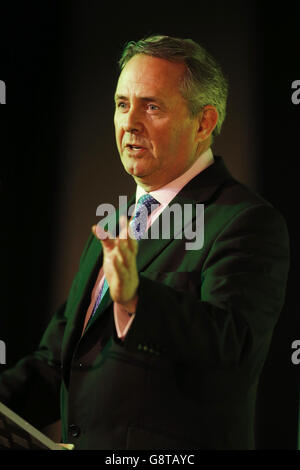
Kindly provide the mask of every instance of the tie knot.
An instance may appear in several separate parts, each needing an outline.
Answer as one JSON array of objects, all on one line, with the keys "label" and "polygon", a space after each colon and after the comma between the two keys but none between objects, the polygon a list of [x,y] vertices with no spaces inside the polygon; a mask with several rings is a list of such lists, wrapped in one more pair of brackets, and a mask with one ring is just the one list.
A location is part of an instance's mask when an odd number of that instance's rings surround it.
[{"label": "tie knot", "polygon": [[154,197],[149,194],[145,194],[140,197],[138,201],[136,206],[136,210],[133,218],[130,224],[133,232],[133,236],[137,239],[140,240],[143,236],[146,230],[147,226],[147,221],[148,217],[153,210],[158,207],[159,203]]},{"label": "tie knot", "polygon": [[146,208],[148,216],[159,204],[159,203],[154,197],[149,194],[144,194],[144,195],[140,197],[137,203],[136,212],[136,216],[138,212],[139,211],[144,207]]}]

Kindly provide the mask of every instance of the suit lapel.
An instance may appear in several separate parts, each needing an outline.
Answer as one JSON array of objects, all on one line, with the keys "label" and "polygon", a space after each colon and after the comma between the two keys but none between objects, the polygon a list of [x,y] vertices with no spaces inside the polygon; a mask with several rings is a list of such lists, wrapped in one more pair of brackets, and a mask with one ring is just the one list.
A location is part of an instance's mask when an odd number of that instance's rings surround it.
[{"label": "suit lapel", "polygon": [[[177,238],[184,238],[184,233],[185,227],[195,221],[197,216],[196,207],[197,204],[208,204],[211,199],[219,188],[227,181],[232,178],[230,174],[227,170],[220,156],[215,158],[215,163],[191,180],[176,196],[171,202],[170,206],[178,204],[183,215],[186,203],[192,205],[191,218],[185,220],[185,224],[181,228],[182,237]],[[170,235],[169,239],[163,239],[162,234],[162,219],[164,215],[164,210],[153,224],[154,232],[160,235],[158,239],[142,239],[139,243],[139,249],[137,257],[137,262],[138,272],[145,270],[158,255],[174,240],[176,233],[174,233],[174,226],[171,226]]]},{"label": "suit lapel", "polygon": [[[93,289],[103,261],[103,255],[101,242],[94,237],[93,244],[90,251],[87,255],[85,265],[83,269],[82,281],[85,286],[81,293],[81,301],[87,296],[88,298],[88,305],[85,311],[86,311],[90,303],[91,290]],[[108,289],[102,299],[98,308],[93,317],[89,322],[84,333],[85,334],[106,309],[112,302],[109,291]],[[134,194],[128,201],[126,209],[122,208],[116,211],[116,227],[115,231],[118,236],[119,233],[119,219],[120,213],[127,213],[129,208],[133,203],[135,198]],[[75,316],[82,322],[82,303],[79,303],[78,307],[77,307]],[[113,226],[112,219],[109,217],[108,222],[109,226]],[[93,271],[97,275],[92,276]],[[92,282],[88,281],[92,277]],[[111,217],[115,217],[113,214]]]},{"label": "suit lapel", "polygon": [[98,243],[94,236],[92,235],[92,240],[84,260],[80,266],[76,281],[76,289],[74,295],[68,301],[72,303],[67,308],[68,321],[65,332],[62,346],[63,356],[63,363],[67,362],[74,349],[73,345],[80,337],[86,312],[88,308],[91,292],[96,281],[102,262],[102,251],[101,242]]}]

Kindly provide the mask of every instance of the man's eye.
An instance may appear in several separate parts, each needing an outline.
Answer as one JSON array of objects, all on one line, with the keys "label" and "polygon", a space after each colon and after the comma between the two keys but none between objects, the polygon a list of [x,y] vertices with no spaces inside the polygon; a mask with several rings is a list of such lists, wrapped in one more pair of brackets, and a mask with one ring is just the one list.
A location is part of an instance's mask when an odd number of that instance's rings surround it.
[{"label": "man's eye", "polygon": [[159,107],[153,104],[149,104],[148,107],[151,111],[155,111],[159,109]]},{"label": "man's eye", "polygon": [[117,107],[121,109],[125,109],[126,107],[126,103],[124,102],[118,102],[117,105]]}]

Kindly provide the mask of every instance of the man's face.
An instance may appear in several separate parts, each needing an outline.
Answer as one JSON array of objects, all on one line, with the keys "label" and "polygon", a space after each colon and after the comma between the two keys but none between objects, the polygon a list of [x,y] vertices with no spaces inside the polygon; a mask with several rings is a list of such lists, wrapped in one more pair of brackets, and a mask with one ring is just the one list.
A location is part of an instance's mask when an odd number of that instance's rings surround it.
[{"label": "man's face", "polygon": [[179,84],[184,71],[184,64],[172,62],[141,54],[132,57],[121,72],[117,86],[115,97],[116,106],[114,119],[117,145],[125,170],[134,177],[135,181],[149,191],[161,187],[184,173],[194,162],[199,155],[197,138],[199,125],[199,119],[190,117],[187,105],[179,90]]}]

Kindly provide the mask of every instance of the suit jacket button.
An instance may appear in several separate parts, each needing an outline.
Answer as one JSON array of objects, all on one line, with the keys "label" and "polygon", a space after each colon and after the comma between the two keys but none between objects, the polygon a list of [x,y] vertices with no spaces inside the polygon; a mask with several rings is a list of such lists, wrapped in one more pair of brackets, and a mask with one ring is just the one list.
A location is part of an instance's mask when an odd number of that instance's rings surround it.
[{"label": "suit jacket button", "polygon": [[79,437],[80,435],[81,430],[80,430],[79,426],[75,425],[76,424],[73,424],[69,425],[69,431],[71,436],[74,437]]}]

